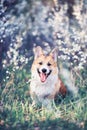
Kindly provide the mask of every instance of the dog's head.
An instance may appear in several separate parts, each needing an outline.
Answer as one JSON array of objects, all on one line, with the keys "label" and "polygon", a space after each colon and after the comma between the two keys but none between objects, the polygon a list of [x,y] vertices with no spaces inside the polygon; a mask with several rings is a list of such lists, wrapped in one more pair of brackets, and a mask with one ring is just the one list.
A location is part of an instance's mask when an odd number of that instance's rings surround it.
[{"label": "dog's head", "polygon": [[38,47],[34,48],[34,61],[32,65],[32,70],[31,68],[33,77],[36,77],[37,81],[39,78],[40,82],[44,83],[50,78],[51,81],[51,76],[59,75],[58,74],[57,59],[57,55],[58,51],[57,50],[59,49],[56,48],[51,51],[53,52],[51,52],[47,55],[45,55],[41,47],[40,46],[36,46]]}]

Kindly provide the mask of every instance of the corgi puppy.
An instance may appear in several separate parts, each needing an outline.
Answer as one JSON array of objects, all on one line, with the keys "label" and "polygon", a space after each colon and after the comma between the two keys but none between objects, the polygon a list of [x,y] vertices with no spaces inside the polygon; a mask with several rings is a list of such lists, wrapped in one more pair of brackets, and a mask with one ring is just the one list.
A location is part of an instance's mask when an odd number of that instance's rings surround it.
[{"label": "corgi puppy", "polygon": [[57,62],[57,56],[58,50],[57,48],[53,49],[50,53],[46,55],[40,46],[36,46],[38,47],[34,48],[34,59],[31,69],[31,76],[30,89],[30,93],[32,100],[34,100],[35,103],[41,103],[45,106],[49,106],[47,105],[51,104],[51,101],[54,101],[56,95],[60,93],[65,96],[67,91],[66,88],[63,83],[59,77],[59,72]]}]

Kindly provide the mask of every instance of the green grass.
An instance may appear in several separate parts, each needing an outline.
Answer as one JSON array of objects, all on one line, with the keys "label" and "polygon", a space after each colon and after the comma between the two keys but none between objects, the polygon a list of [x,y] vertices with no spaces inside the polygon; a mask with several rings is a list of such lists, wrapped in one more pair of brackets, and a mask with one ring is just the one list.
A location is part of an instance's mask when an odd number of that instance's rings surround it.
[{"label": "green grass", "polygon": [[[16,72],[12,71],[12,67],[9,67],[8,70],[10,72],[5,75],[3,69],[3,79],[0,85],[1,85],[0,94],[1,105],[0,106],[0,130],[78,130],[76,129],[82,130],[86,130],[87,128],[87,78],[87,74],[86,70],[82,70],[80,74],[80,78],[79,76],[76,76],[76,84],[79,88],[79,92],[78,97],[72,97],[70,94],[68,95],[63,99],[60,97],[59,96],[57,100],[56,98],[56,105],[59,112],[46,110],[45,108],[36,108],[32,107],[32,104],[29,92],[29,83],[30,75],[31,75],[28,67],[25,67],[15,71]],[[8,77],[9,75],[9,79]]]}]

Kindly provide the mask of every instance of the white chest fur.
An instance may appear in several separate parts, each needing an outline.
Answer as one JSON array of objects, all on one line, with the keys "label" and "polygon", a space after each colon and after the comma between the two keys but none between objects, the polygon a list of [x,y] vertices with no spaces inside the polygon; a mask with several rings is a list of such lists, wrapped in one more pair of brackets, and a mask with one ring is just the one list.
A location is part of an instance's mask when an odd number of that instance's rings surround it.
[{"label": "white chest fur", "polygon": [[58,76],[54,75],[56,76],[50,76],[45,83],[42,83],[42,82],[35,79],[32,79],[31,81],[30,88],[32,93],[35,93],[35,95],[41,98],[42,98],[46,95],[49,95],[53,93],[55,86],[56,82],[57,84]]}]

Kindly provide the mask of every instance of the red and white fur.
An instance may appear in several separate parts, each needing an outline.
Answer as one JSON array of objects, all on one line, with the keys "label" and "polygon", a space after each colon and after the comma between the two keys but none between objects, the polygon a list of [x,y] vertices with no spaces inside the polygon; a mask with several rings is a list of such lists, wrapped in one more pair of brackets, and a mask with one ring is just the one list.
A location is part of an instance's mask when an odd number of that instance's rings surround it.
[{"label": "red and white fur", "polygon": [[30,92],[31,96],[35,103],[39,103],[39,102],[43,104],[45,106],[46,106],[50,105],[52,101],[54,101],[56,95],[60,93],[63,95],[66,95],[67,91],[67,90],[63,83],[59,77],[59,72],[57,58],[58,50],[59,49],[55,48],[47,55],[45,55],[45,54],[41,47],[39,46],[37,46],[34,50],[34,59],[31,69],[31,75]]}]

